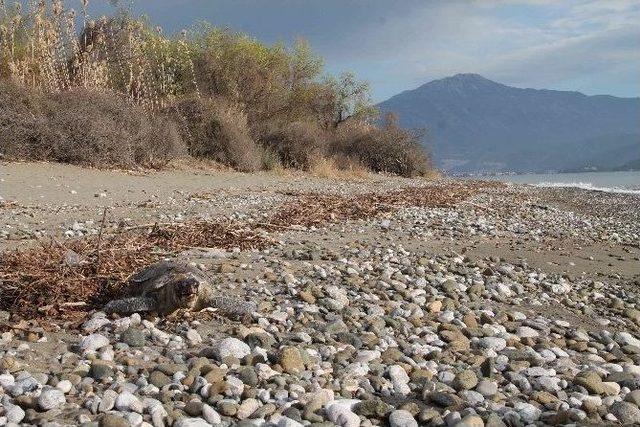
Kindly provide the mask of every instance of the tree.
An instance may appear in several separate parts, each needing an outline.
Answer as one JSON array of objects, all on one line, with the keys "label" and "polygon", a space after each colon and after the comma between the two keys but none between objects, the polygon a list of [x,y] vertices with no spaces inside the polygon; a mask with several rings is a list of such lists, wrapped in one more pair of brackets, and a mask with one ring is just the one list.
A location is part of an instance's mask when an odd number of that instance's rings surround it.
[{"label": "tree", "polygon": [[348,72],[341,75],[338,80],[330,77],[327,82],[333,89],[334,95],[333,105],[334,113],[333,127],[336,128],[344,122],[353,118],[357,118],[364,121],[370,120],[375,114],[376,110],[371,101],[368,82],[362,81],[358,81],[352,73]]}]

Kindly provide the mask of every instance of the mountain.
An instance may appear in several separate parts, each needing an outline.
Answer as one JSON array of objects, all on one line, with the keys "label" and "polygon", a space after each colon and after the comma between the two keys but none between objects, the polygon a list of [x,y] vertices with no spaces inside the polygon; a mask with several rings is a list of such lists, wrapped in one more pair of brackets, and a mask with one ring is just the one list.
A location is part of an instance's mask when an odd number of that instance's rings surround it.
[{"label": "mountain", "polygon": [[640,98],[621,98],[605,95],[589,96],[576,92],[516,88],[497,83],[476,74],[459,74],[454,76],[429,82],[413,90],[403,92],[379,104],[380,111],[398,113],[401,126],[416,128],[425,128],[427,132],[424,143],[431,151],[437,164],[448,172],[534,172],[587,169],[596,170],[610,170],[620,168],[628,163],[632,165],[640,158]]}]

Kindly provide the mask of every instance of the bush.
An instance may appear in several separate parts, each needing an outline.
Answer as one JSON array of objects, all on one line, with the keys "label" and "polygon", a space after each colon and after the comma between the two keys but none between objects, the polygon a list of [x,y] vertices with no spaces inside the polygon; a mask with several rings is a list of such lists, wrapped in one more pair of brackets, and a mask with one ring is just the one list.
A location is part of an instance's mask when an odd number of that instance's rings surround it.
[{"label": "bush", "polygon": [[6,157],[36,160],[47,160],[100,167],[133,167],[137,166],[160,167],[172,159],[185,153],[184,146],[174,123],[160,116],[154,116],[114,94],[79,89],[53,94],[40,94],[12,84],[0,83],[0,149]]},{"label": "bush", "polygon": [[284,125],[282,128],[270,132],[264,139],[264,142],[267,147],[278,155],[283,166],[297,169],[309,170],[316,163],[325,156],[327,135],[316,123],[305,121],[299,121]]},{"label": "bush", "polygon": [[189,154],[195,157],[205,157],[233,167],[239,171],[250,172],[262,169],[263,157],[262,149],[255,143],[250,134],[246,115],[237,107],[222,99],[217,100],[196,98],[180,100],[168,110],[179,121],[183,139],[187,145]]},{"label": "bush", "polygon": [[40,146],[38,152],[34,150],[42,139],[42,134],[46,129],[46,120],[41,111],[42,101],[35,92],[30,91],[20,86],[6,82],[0,81],[0,154],[11,159],[23,159],[28,158],[35,159],[46,157],[46,153],[42,153]]},{"label": "bush", "polygon": [[334,156],[345,156],[349,158],[356,159],[363,165],[372,171],[390,173],[408,177],[424,175],[433,168],[428,154],[420,142],[422,136],[421,132],[399,128],[392,117],[388,117],[384,126],[379,128],[356,121],[346,123],[336,131],[336,136],[333,142],[331,151]]}]

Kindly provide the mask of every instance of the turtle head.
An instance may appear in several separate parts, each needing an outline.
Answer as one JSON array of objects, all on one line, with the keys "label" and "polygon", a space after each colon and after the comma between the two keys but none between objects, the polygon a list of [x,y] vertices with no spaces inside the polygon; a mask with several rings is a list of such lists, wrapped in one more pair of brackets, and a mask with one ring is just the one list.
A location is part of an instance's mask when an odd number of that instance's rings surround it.
[{"label": "turtle head", "polygon": [[181,306],[186,308],[194,305],[197,299],[199,290],[199,282],[195,277],[188,275],[177,278],[176,282],[175,293],[178,300]]}]

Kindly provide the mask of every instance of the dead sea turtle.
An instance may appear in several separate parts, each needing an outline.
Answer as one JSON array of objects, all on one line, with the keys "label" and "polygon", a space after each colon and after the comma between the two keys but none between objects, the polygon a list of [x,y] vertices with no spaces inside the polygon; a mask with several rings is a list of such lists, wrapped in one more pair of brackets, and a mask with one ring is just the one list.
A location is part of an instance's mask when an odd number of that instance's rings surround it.
[{"label": "dead sea turtle", "polygon": [[132,297],[110,301],[104,306],[104,311],[108,313],[129,314],[136,312],[156,312],[161,315],[168,315],[178,310],[199,311],[208,307],[212,307],[229,316],[247,316],[256,310],[256,304],[236,298],[225,296],[216,296],[209,277],[200,269],[187,263],[172,261],[161,261],[146,268],[130,277],[129,281],[132,289]]}]

